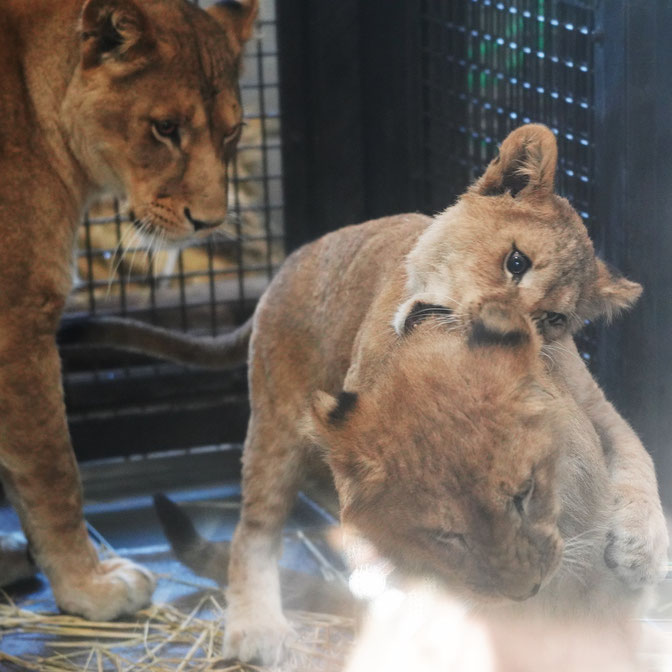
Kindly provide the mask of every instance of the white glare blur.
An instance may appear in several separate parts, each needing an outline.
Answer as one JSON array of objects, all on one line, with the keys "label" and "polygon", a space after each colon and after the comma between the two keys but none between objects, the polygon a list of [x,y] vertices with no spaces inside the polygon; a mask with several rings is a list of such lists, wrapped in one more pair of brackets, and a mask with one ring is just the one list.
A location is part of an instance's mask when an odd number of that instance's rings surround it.
[{"label": "white glare blur", "polygon": [[351,574],[348,583],[350,590],[356,598],[360,599],[371,600],[380,596],[385,590],[387,582],[387,574],[384,568],[380,564],[368,565],[356,568]]},{"label": "white glare blur", "polygon": [[373,670],[384,670],[388,672],[407,672],[411,670],[423,670],[427,672],[491,672],[495,670],[491,643],[483,625],[470,618],[466,608],[457,601],[436,590],[426,583],[406,592],[394,589],[383,590],[372,604],[361,636],[345,672],[369,672]]}]

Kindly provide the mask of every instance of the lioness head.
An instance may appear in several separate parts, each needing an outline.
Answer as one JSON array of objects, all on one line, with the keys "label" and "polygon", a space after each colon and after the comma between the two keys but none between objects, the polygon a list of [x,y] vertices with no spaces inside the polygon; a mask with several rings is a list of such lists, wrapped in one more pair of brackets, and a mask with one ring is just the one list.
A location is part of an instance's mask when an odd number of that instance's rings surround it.
[{"label": "lioness head", "polygon": [[313,405],[313,424],[318,443],[326,447],[340,498],[342,521],[356,529],[399,568],[438,576],[450,586],[482,599],[525,599],[535,594],[559,563],[563,545],[558,528],[560,510],[553,474],[559,452],[553,440],[561,436],[565,415],[540,360],[541,337],[528,317],[500,303],[484,303],[469,329],[451,329],[436,312],[417,323],[395,349],[371,389],[343,393],[339,400],[319,392]]},{"label": "lioness head", "polygon": [[395,330],[401,335],[408,315],[417,303],[449,306],[467,322],[485,300],[516,300],[537,323],[546,340],[553,340],[569,332],[575,333],[586,321],[603,315],[609,317],[632,304],[642,292],[639,285],[614,274],[597,258],[581,218],[565,199],[554,193],[554,177],[557,160],[556,136],[542,125],[526,125],[512,132],[502,143],[499,155],[490,163],[483,176],[451,207],[436,217],[407,258],[406,298],[397,311],[394,321]]},{"label": "lioness head", "polygon": [[222,3],[207,13],[186,0],[87,0],[82,9],[80,25],[80,60],[68,88],[61,112],[72,150],[94,184],[127,195],[135,220],[149,232],[162,233],[169,239],[178,239],[222,223],[227,211],[227,167],[241,133],[242,117],[238,80],[243,42],[250,36],[258,0]]}]

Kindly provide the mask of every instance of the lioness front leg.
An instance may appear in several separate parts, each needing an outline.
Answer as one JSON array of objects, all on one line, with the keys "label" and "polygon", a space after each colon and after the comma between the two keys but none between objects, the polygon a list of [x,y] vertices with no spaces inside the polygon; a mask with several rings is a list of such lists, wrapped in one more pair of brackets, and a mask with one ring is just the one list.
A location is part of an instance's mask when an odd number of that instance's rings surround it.
[{"label": "lioness front leg", "polygon": [[608,533],[605,560],[631,587],[636,588],[659,581],[664,577],[667,569],[668,533],[660,499],[653,462],[635,432],[610,403],[580,357],[572,337],[566,336],[555,349],[551,344],[550,350],[571,393],[589,417],[602,441],[615,494],[614,511],[612,526]]},{"label": "lioness front leg", "polygon": [[227,591],[227,614],[224,644],[224,656],[245,661],[260,661],[265,664],[276,664],[282,657],[284,644],[292,632],[282,610],[278,564],[281,554],[283,526],[295,499],[302,471],[302,452],[292,429],[284,430],[263,412],[256,414],[253,411],[243,454],[243,496],[241,516],[232,541],[229,569],[229,585]]},{"label": "lioness front leg", "polygon": [[40,333],[41,319],[31,321],[30,310],[16,310],[13,322],[0,324],[0,473],[8,494],[18,513],[35,560],[48,577],[57,603],[63,610],[97,620],[105,620],[132,613],[149,601],[155,584],[151,575],[126,559],[115,559],[99,562],[96,552],[89,540],[83,519],[81,489],[77,467],[69,439],[60,379],[60,363],[53,333]]}]

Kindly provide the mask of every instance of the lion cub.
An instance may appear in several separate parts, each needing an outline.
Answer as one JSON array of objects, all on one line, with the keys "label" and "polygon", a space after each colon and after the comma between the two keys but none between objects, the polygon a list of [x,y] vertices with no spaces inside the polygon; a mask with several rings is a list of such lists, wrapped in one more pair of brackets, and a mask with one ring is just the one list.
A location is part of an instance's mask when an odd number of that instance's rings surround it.
[{"label": "lion cub", "polygon": [[[419,215],[400,215],[341,229],[299,249],[289,257],[259,303],[252,324],[218,339],[196,339],[122,321],[92,326],[88,340],[123,345],[183,361],[225,367],[242,358],[248,338],[251,417],[244,452],[242,516],[233,541],[230,567],[229,616],[226,638],[228,652],[244,659],[274,657],[287,629],[280,604],[276,563],[282,528],[309,457],[316,453],[313,433],[306,431],[305,411],[320,390],[338,399],[317,396],[316,414],[335,428],[356,413],[390,361],[406,345],[415,327],[430,316],[438,339],[442,320],[473,333],[485,304],[504,304],[534,320],[555,380],[560,380],[589,420],[603,447],[612,508],[601,552],[614,575],[635,590],[660,578],[668,543],[653,464],[633,431],[606,400],[577,353],[571,336],[586,319],[613,315],[637,301],[641,286],[612,274],[596,256],[580,216],[552,190],[558,152],[553,134],[543,126],[526,125],[511,133],[484,174],[454,205],[432,219]],[[386,393],[399,397],[399,414],[386,417],[384,430],[399,434],[383,451],[372,432],[368,449],[394,461],[394,452],[423,454],[428,429],[419,424],[415,433],[406,432],[408,391],[390,386]],[[537,583],[516,576],[511,584],[517,598],[530,594],[558,562],[558,547],[549,541],[547,563],[539,561]],[[415,387],[412,406],[422,418],[425,407],[435,413],[443,387]],[[428,473],[416,473],[411,486],[420,500]],[[376,508],[370,526],[382,530],[386,508]],[[513,347],[518,336],[507,336],[492,344]],[[357,493],[342,489],[344,510]],[[455,369],[452,384],[459,384],[467,373]],[[511,498],[524,494],[522,479],[510,494]],[[485,330],[478,338],[491,339],[497,328]],[[552,472],[540,471],[552,490]],[[459,537],[446,544],[459,552]],[[503,439],[513,425],[503,424]],[[358,484],[364,497],[369,484]],[[349,473],[357,482],[358,467]],[[438,509],[433,497],[426,505]]]},{"label": "lion cub", "polygon": [[[602,445],[592,423],[570,394],[560,371],[549,370],[541,354],[542,338],[531,320],[508,303],[487,300],[465,323],[446,307],[419,308],[406,323],[404,334],[375,362],[365,362],[337,398],[325,392],[315,392],[303,419],[274,414],[287,391],[280,379],[263,406],[255,406],[250,435],[261,442],[245,444],[243,513],[231,549],[225,641],[227,655],[272,662],[282,655],[283,640],[292,635],[282,613],[276,566],[281,528],[309,451],[322,450],[330,467],[339,496],[342,523],[366,539],[402,573],[435,577],[454,594],[488,609],[514,611],[510,616],[534,613],[587,618],[617,613],[620,620],[634,615],[644,589],[632,590],[604,562],[606,534],[615,516],[613,490]],[[305,374],[297,357],[295,375]]]}]

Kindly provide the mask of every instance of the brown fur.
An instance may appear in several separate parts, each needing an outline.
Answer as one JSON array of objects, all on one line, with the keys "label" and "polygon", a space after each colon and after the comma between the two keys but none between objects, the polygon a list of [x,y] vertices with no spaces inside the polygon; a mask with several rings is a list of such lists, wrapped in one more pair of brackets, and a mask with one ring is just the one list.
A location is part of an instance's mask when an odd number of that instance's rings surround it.
[{"label": "brown fur", "polygon": [[[590,564],[576,570],[585,581],[595,576],[600,591],[612,581],[637,589],[658,579],[666,557],[667,534],[651,460],[632,430],[605,399],[577,353],[571,336],[588,317],[611,316],[635,302],[642,287],[611,273],[596,256],[581,220],[566,201],[553,193],[556,141],[547,128],[531,125],[512,132],[482,178],[450,208],[432,219],[415,214],[392,217],[335,231],[291,255],[259,303],[252,328],[249,374],[252,412],[244,454],[242,515],[232,545],[226,646],[232,656],[274,658],[287,631],[280,604],[276,563],[282,526],[316,443],[331,445],[330,462],[342,500],[344,518],[352,517],[398,564],[432,569],[454,585],[470,585],[479,594],[526,596],[551,571],[558,561],[557,534],[549,536],[556,510],[573,511],[562,538],[592,530]],[[516,381],[526,371],[539,386],[562,391],[568,430],[550,436],[563,438],[565,454],[574,456],[574,471],[567,466],[561,479],[543,459],[550,424],[521,426],[525,404],[512,393],[496,371],[441,362],[440,347],[459,362],[462,355],[443,343],[441,330],[454,325],[467,331],[473,346],[496,348],[503,372]],[[540,487],[548,492],[547,542],[530,543],[533,572],[525,571],[516,555],[518,532],[503,524],[500,539],[491,523],[503,520],[503,493],[520,490],[533,464],[538,465]],[[458,526],[483,538],[476,571],[466,566],[462,575],[448,562],[444,565],[404,533],[418,520],[437,519],[454,504],[456,483],[465,488],[462,506],[450,510]],[[144,342],[136,324],[134,342],[140,349],[188,361],[204,341],[145,328],[153,340]],[[250,328],[246,326],[209,344],[199,363],[226,366]],[[562,581],[568,609],[573,597],[584,610],[606,606],[604,598],[587,601],[581,584]],[[539,345],[526,320],[535,322],[553,381],[520,352]],[[506,267],[509,256],[517,248],[532,264],[525,274],[516,276]],[[427,359],[432,337],[418,353],[412,346],[428,322],[438,350]],[[474,461],[445,466],[442,441],[463,459],[474,449]],[[514,460],[487,445],[488,441],[499,447],[516,444]],[[464,377],[473,369],[475,396],[466,396]],[[304,419],[312,399],[318,430]],[[458,420],[462,403],[474,408],[471,419]],[[505,327],[512,310],[519,316],[517,328]],[[606,452],[596,459],[597,436]],[[442,467],[454,476],[436,481]],[[486,455],[492,457],[492,477],[488,477]],[[479,363],[479,356],[467,351],[466,360]],[[604,572],[603,552],[614,571]],[[104,326],[94,337],[105,343]]]},{"label": "brown fur", "polygon": [[[417,301],[453,308],[458,324],[472,326],[488,301],[514,306],[537,321],[558,379],[573,378],[569,391],[578,399],[578,386],[594,399],[592,379],[580,361],[569,336],[584,316],[609,315],[635,301],[640,286],[612,275],[596,259],[581,220],[544,180],[552,180],[544,147],[556,147],[551,133],[541,127],[522,127],[503,143],[503,156],[511,145],[535,146],[532,139],[542,137],[539,150],[529,154],[541,167],[533,189],[492,196],[480,194],[479,183],[454,206],[433,220],[417,215],[394,217],[343,229],[304,247],[290,257],[262,299],[255,315],[250,350],[251,419],[244,454],[244,499],[241,520],[234,536],[229,572],[227,646],[232,655],[273,659],[287,630],[278,599],[276,562],[280,532],[313,445],[302,419],[309,399],[321,390],[334,397],[344,390],[358,395],[349,423],[346,412],[340,441],[330,459],[343,502],[344,517],[352,516],[398,562],[437,569],[439,562],[424,558],[416,543],[398,536],[412,524],[411,518],[439,516],[450,478],[436,483],[432,460],[438,460],[437,418],[458,411],[464,395],[454,370],[448,365],[448,379],[414,377],[413,333],[403,334],[404,320]],[[658,577],[668,542],[650,460],[630,429],[617,440],[606,464],[587,458],[586,476],[598,479],[609,470],[616,495],[603,505],[608,511],[624,484],[621,468],[632,471],[633,500],[654,525],[617,511],[605,521],[618,541],[621,576],[636,586]],[[555,561],[537,561],[538,578],[516,571],[515,547],[502,538],[500,549],[509,549],[495,561],[485,550],[479,558],[484,590],[524,596]],[[569,485],[563,506],[573,506],[580,531],[602,524],[590,518],[591,488],[576,478],[558,483],[542,469],[543,483],[556,492]],[[581,400],[600,435],[625,424],[603,398],[593,405]],[[487,505],[484,520],[498,520],[497,498],[503,497],[497,483],[486,479],[487,487],[480,491],[477,481],[464,483],[465,491]],[[515,282],[503,265],[514,244],[532,260],[530,275]],[[582,437],[595,442],[595,431],[574,403],[579,431],[571,433],[574,452],[581,455]],[[520,487],[525,474],[503,458],[493,473],[503,473],[508,463],[511,479],[503,479],[510,492]],[[521,436],[521,470],[543,448]],[[359,452],[351,459],[368,463],[368,470],[344,465],[339,453],[356,446]],[[564,312],[570,317],[565,325],[545,325],[546,312]],[[339,407],[319,394],[315,403],[318,417]],[[521,413],[495,395],[493,403],[501,415]],[[643,553],[628,554],[626,537],[642,540]],[[606,533],[600,549],[590,557],[600,574]],[[380,417],[375,399],[385,399],[391,410]],[[486,174],[507,169],[505,158],[491,165]],[[477,459],[470,472],[483,475],[486,464]],[[562,354],[573,364],[556,355],[557,339],[565,339]],[[423,412],[434,416],[431,428],[422,427]],[[455,433],[438,436],[458,440],[464,430],[460,424]],[[338,424],[328,422],[330,439],[337,437]],[[509,416],[501,420],[507,431],[516,425]],[[417,381],[407,393],[401,386],[404,380]],[[479,579],[471,574],[461,579],[473,584]],[[566,593],[581,596],[580,585]],[[464,526],[473,522],[465,512]],[[402,350],[410,363],[401,362]]]},{"label": "brown fur", "polygon": [[[342,522],[353,526],[399,567],[423,574],[437,575],[454,590],[472,592],[484,599],[502,596],[524,600],[557,565],[562,546],[556,523],[559,507],[555,494],[556,451],[551,438],[567,432],[554,418],[551,394],[545,384],[538,342],[515,346],[468,346],[468,338],[430,317],[395,349],[372,383],[358,393],[357,402],[341,423],[335,423],[325,411],[330,403],[321,397],[316,406],[318,443],[329,448],[329,460],[340,496]],[[529,511],[521,516],[513,504],[517,496]],[[443,542],[436,541],[441,534],[451,535]]]},{"label": "brown fur", "polygon": [[[185,0],[155,0],[30,0],[4,4],[0,12],[0,56],[3,84],[0,94],[0,160],[3,178],[0,188],[0,221],[3,227],[0,248],[0,417],[0,474],[19,515],[36,561],[49,578],[58,604],[65,610],[102,620],[133,611],[148,601],[154,584],[148,573],[122,558],[100,563],[84,527],[80,482],[68,435],[54,335],[70,285],[74,235],[86,202],[102,188],[128,194],[134,214],[147,226],[176,239],[221,221],[226,213],[227,161],[236,143],[241,117],[237,81],[242,43],[257,10],[253,0],[240,7],[217,8],[214,19]],[[159,135],[153,123],[169,118],[180,125],[179,144]]]}]

